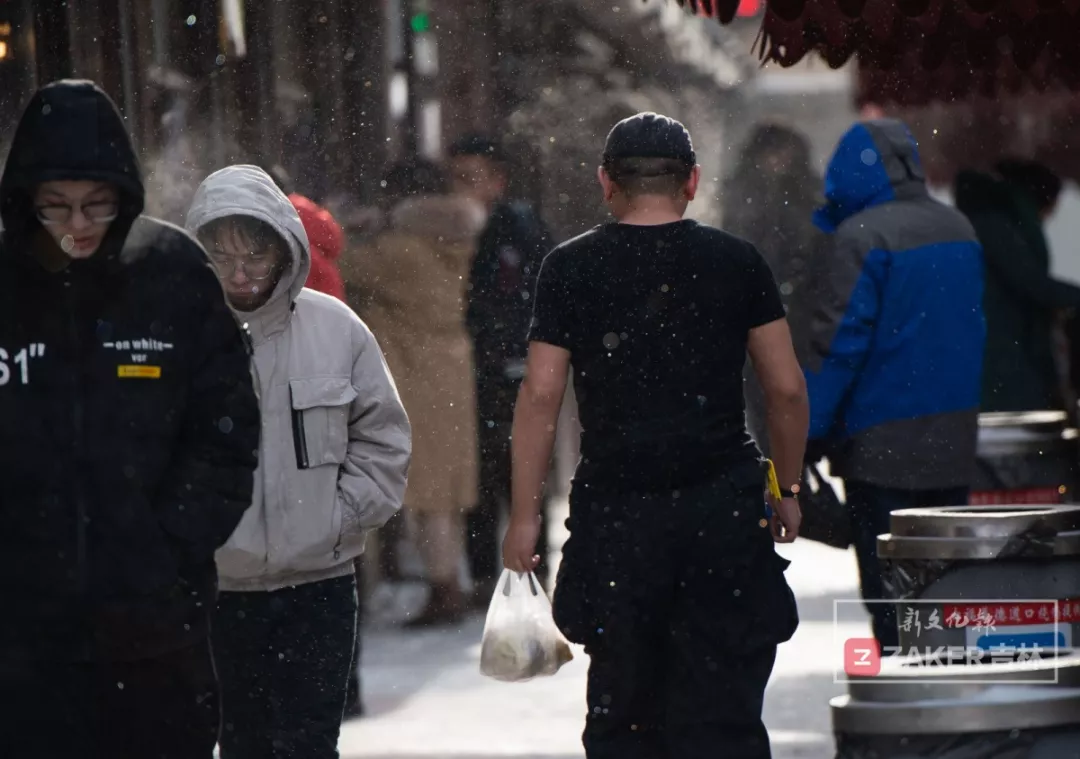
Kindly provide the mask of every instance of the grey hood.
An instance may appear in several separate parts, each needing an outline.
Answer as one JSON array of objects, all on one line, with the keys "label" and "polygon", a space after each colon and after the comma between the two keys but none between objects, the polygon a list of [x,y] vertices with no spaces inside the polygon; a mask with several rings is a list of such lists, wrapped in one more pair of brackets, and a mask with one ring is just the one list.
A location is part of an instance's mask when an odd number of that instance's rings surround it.
[{"label": "grey hood", "polygon": [[279,281],[270,299],[256,311],[239,313],[251,331],[253,340],[257,344],[284,330],[289,318],[292,306],[307,281],[311,266],[310,243],[298,213],[292,203],[263,169],[250,165],[235,165],[220,170],[207,177],[198,188],[186,219],[186,230],[197,236],[200,229],[213,221],[230,216],[249,216],[270,225],[285,242],[290,253],[290,265]]},{"label": "grey hood", "polygon": [[375,337],[352,310],[337,299],[304,287],[310,267],[309,242],[296,209],[265,172],[255,166],[233,166],[214,173],[199,186],[187,219],[187,228],[194,233],[212,221],[231,216],[248,216],[269,224],[289,246],[292,262],[266,304],[255,311],[237,313],[247,323],[253,339],[253,372],[258,383],[262,434],[252,503],[226,545],[216,553],[220,588],[227,591],[269,591],[353,574],[353,560],[363,552],[366,536],[402,507],[411,452],[411,426]]}]

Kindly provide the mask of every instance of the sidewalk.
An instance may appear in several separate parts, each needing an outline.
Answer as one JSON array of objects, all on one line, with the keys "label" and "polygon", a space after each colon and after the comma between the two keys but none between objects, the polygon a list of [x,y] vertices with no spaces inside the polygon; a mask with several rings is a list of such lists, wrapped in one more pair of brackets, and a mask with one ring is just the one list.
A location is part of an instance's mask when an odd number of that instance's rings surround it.
[{"label": "sidewalk", "polygon": [[[586,656],[575,648],[576,659],[555,677],[524,684],[504,684],[483,678],[478,671],[479,649],[483,620],[479,615],[459,630],[416,633],[387,629],[369,631],[364,642],[363,681],[368,717],[344,725],[341,742],[342,759],[582,759],[580,735],[584,723]],[[793,562],[786,575],[798,598],[802,623],[794,639],[781,647],[766,699],[765,718],[772,738],[774,759],[831,759],[833,750],[828,699],[844,692],[844,686],[833,683],[833,598],[857,598],[857,573],[853,554],[804,541],[780,549]],[[855,624],[844,635],[867,635],[869,627]]]}]

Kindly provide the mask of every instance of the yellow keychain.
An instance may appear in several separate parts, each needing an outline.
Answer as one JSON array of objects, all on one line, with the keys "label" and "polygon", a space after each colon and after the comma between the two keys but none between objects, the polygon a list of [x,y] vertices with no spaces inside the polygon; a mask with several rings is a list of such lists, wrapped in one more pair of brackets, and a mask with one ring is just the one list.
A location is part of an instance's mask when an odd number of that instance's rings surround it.
[{"label": "yellow keychain", "polygon": [[774,463],[771,459],[768,459],[767,486],[768,493],[779,503],[782,497],[779,483]]},{"label": "yellow keychain", "polygon": [[[781,499],[780,487],[774,463],[771,459],[766,459],[768,466],[767,471],[766,488],[769,495],[778,503]],[[763,528],[768,526],[773,514],[772,506],[767,498],[765,504],[765,518],[760,520],[759,525]]]}]

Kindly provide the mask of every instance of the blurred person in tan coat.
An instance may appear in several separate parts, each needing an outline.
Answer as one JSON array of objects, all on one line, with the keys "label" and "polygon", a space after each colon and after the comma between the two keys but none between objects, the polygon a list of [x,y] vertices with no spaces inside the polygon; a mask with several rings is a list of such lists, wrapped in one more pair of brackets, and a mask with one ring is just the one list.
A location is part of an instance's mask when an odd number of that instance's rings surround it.
[{"label": "blurred person in tan coat", "polygon": [[462,619],[466,606],[460,579],[465,549],[465,515],[477,503],[477,438],[472,344],[465,326],[466,290],[477,238],[484,224],[485,210],[473,200],[446,194],[447,182],[438,166],[421,161],[392,168],[382,183],[389,209],[383,229],[354,251],[345,270],[348,291],[355,295],[357,308],[379,341],[413,425],[413,455],[404,507],[416,524],[418,543],[431,591],[427,607],[406,626],[419,627],[454,623]]}]

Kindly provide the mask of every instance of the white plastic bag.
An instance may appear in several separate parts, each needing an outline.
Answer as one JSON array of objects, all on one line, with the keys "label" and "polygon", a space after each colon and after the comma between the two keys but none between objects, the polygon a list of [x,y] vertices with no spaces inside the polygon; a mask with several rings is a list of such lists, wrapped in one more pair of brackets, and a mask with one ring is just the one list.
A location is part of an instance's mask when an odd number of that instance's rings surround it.
[{"label": "white plastic bag", "polygon": [[505,682],[522,682],[541,676],[552,676],[573,658],[569,645],[554,623],[550,601],[536,577],[531,573],[526,575],[504,570],[490,604],[483,634],[480,668],[483,675]]}]

